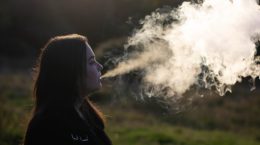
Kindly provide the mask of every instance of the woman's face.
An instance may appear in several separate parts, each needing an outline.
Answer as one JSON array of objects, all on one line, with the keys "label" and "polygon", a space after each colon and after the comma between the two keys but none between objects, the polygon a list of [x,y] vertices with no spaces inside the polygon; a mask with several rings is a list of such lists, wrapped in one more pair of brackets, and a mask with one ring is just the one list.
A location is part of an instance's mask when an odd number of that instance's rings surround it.
[{"label": "woman's face", "polygon": [[89,93],[99,89],[102,87],[101,81],[100,79],[101,75],[101,71],[103,68],[103,66],[99,63],[96,61],[94,52],[93,51],[89,44],[86,41],[86,45],[87,67],[87,92]]}]

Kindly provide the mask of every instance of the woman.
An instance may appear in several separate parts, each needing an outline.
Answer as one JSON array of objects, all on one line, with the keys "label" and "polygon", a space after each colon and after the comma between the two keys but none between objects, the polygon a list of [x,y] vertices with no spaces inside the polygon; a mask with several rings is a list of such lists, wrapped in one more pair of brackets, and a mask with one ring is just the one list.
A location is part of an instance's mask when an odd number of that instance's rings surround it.
[{"label": "woman", "polygon": [[95,60],[95,56],[85,37],[77,34],[70,34],[72,35],[60,36],[50,39],[41,52],[36,69],[36,77],[34,87],[35,107],[32,118],[28,126],[24,141],[24,145],[104,145],[111,145],[111,141],[104,131],[104,118],[102,114],[88,99],[87,95],[101,87],[100,77],[101,75],[102,65]]}]

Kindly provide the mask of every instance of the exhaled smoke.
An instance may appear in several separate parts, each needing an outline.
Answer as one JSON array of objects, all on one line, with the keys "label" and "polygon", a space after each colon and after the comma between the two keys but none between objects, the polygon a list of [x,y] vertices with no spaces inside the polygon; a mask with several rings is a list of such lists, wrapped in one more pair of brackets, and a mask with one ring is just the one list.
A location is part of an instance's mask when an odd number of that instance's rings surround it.
[{"label": "exhaled smoke", "polygon": [[106,73],[103,77],[111,77],[127,73],[133,70],[142,69],[145,73],[143,79],[144,86],[146,86],[156,94],[164,90],[166,95],[170,96],[175,95],[181,95],[187,91],[192,85],[198,85],[209,89],[213,87],[218,91],[220,95],[224,95],[226,91],[230,91],[229,88],[237,82],[241,81],[242,77],[250,76],[254,79],[260,76],[260,66],[255,62],[260,60],[255,57],[256,49],[255,43],[259,41],[260,25],[260,8],[257,0],[204,0],[204,2],[197,4],[189,2],[184,2],[181,6],[176,9],[165,12],[159,10],[146,17],[142,22],[142,28],[136,31],[134,35],[130,37],[127,45],[138,49],[131,53],[130,57],[122,62],[114,69]]}]

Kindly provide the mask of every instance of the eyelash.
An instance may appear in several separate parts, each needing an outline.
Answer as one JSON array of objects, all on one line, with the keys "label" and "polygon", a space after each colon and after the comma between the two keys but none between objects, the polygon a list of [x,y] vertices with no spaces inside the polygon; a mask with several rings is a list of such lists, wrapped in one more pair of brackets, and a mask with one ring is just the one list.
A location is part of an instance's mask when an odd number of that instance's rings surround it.
[{"label": "eyelash", "polygon": [[89,64],[91,64],[91,65],[97,62],[94,60],[92,60],[92,62],[91,60]]}]

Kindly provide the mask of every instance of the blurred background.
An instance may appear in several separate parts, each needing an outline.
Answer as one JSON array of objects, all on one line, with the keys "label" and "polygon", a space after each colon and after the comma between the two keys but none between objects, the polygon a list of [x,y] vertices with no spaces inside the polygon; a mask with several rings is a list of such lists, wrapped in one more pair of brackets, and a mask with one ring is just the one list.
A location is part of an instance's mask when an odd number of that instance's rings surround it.
[{"label": "blurred background", "polygon": [[[183,0],[54,0],[0,0],[0,72],[0,145],[14,145],[21,144],[33,105],[32,90],[32,69],[39,54],[41,48],[52,36],[76,33],[87,36],[90,44],[93,48],[96,54],[98,61],[104,64],[104,72],[111,68],[112,62],[107,61],[112,57],[123,55],[123,49],[128,37],[134,32],[134,29],[140,28],[139,20],[158,8],[166,7],[175,8],[183,2]],[[115,79],[105,82],[102,90],[90,97],[97,104],[98,104],[107,117],[107,131],[112,140],[115,145],[260,145],[260,87],[259,78],[255,81],[256,88],[250,92],[252,85],[250,78],[244,78],[242,82],[236,84],[233,88],[233,92],[221,97],[214,92],[205,90],[202,97],[196,97],[196,100],[185,99],[178,102],[170,102],[162,98],[139,96],[134,88],[137,71],[124,76],[123,80],[129,85],[123,85],[119,88],[121,80]],[[185,94],[186,98],[197,94],[196,90],[193,89]]]}]

